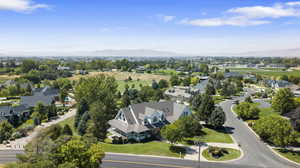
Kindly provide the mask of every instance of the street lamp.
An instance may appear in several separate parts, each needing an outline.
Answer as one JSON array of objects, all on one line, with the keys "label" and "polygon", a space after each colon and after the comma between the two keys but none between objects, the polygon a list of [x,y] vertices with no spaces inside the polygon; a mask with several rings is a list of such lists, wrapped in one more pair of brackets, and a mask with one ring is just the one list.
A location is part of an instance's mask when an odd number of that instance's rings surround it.
[{"label": "street lamp", "polygon": [[201,152],[201,148],[202,142],[198,141],[196,141],[194,142],[197,147],[198,145],[198,151],[199,149],[198,156],[198,168],[200,168],[200,164]]}]

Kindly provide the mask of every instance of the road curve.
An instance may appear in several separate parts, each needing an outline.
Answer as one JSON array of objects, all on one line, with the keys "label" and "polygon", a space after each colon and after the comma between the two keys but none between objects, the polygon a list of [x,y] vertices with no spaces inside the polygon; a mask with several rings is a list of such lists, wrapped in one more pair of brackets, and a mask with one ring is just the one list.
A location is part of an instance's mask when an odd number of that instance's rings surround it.
[{"label": "road curve", "polygon": [[262,167],[279,168],[298,168],[299,166],[282,158],[275,154],[274,154],[272,150],[268,148],[266,144],[259,139],[244,123],[244,122],[236,117],[231,110],[232,103],[236,100],[242,100],[249,95],[249,92],[242,97],[237,97],[232,100],[228,100],[220,103],[220,105],[223,109],[226,114],[226,121],[225,125],[231,132],[233,137],[237,142],[241,144],[241,147],[244,153],[244,157],[239,160],[231,162],[235,164],[250,165]]}]

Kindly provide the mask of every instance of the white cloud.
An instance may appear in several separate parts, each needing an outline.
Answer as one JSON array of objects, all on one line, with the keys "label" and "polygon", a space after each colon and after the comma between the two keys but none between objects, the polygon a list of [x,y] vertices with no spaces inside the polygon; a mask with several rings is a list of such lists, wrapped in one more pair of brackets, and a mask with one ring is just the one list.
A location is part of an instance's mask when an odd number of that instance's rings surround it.
[{"label": "white cloud", "polygon": [[50,7],[46,4],[41,4],[33,2],[35,1],[29,0],[0,0],[0,10],[5,10],[21,12],[30,12],[37,9],[42,8],[48,8]]},{"label": "white cloud", "polygon": [[171,15],[157,14],[156,16],[158,19],[163,21],[164,22],[169,22],[173,21],[176,17]]},{"label": "white cloud", "polygon": [[300,1],[295,1],[293,2],[287,2],[286,4],[290,6],[295,6],[300,5]]},{"label": "white cloud", "polygon": [[300,16],[300,12],[299,9],[291,8],[293,7],[288,7],[288,8],[278,4],[271,7],[262,6],[244,7],[231,9],[227,12],[232,13],[233,13],[241,15],[246,16],[249,18],[268,18],[266,17],[272,18],[276,18],[292,16]]},{"label": "white cloud", "polygon": [[272,19],[280,18],[285,17],[300,17],[300,8],[296,5],[300,4],[300,1],[295,2],[291,2],[275,4],[272,6],[258,6],[242,7],[234,8],[230,9],[225,12],[226,15],[223,17],[210,18],[190,19],[183,20],[181,23],[186,24],[197,26],[222,26],[226,25],[235,26],[252,26],[257,25],[268,24],[272,22],[271,18]]},{"label": "white cloud", "polygon": [[261,20],[249,20],[248,18],[242,17],[232,17],[228,18],[213,18],[203,19],[187,20],[183,20],[182,23],[184,24],[188,24],[196,26],[208,26],[206,27],[213,26],[223,26],[227,25],[232,26],[251,26],[265,24],[269,24],[270,22],[271,21]]},{"label": "white cloud", "polygon": [[175,18],[175,16],[163,16],[163,21],[165,22],[169,22],[174,20]]}]

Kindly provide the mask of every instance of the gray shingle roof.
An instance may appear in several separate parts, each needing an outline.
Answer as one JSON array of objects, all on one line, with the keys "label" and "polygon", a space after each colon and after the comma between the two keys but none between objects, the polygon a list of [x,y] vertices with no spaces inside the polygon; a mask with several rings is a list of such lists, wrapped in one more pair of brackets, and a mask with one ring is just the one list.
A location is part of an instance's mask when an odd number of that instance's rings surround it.
[{"label": "gray shingle roof", "polygon": [[21,99],[20,104],[26,106],[30,107],[34,107],[38,102],[42,102],[45,105],[51,105],[51,104],[54,100],[55,97],[58,96],[59,90],[57,89],[52,88],[48,87],[43,87],[45,88],[40,88],[34,89],[33,94],[33,96],[21,96]]},{"label": "gray shingle roof", "polygon": [[147,126],[143,125],[144,117],[152,114],[155,112],[162,112],[165,114],[166,120],[170,123],[171,123],[177,120],[181,115],[183,111],[187,106],[170,101],[167,101],[163,102],[146,102],[138,104],[134,104],[126,108],[121,109],[120,111],[122,111],[125,116],[126,120],[128,124],[116,119],[110,120],[109,123],[112,127],[117,128],[122,131],[126,133],[133,132],[138,132],[136,133],[143,132],[151,129]]}]

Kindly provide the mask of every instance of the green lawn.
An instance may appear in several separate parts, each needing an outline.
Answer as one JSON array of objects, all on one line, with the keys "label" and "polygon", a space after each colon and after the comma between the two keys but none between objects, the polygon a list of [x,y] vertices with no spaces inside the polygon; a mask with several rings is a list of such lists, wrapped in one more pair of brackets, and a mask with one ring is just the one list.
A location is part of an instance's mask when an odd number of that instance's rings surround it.
[{"label": "green lawn", "polygon": [[74,127],[74,123],[75,117],[71,117],[58,123],[59,125],[63,127],[68,124],[71,128],[73,133],[73,135],[78,135],[77,132]]},{"label": "green lawn", "polygon": [[165,75],[177,75],[178,73],[176,70],[172,69],[159,69],[161,70],[157,70],[153,72],[154,74]]},{"label": "green lawn", "polygon": [[260,118],[262,117],[271,116],[269,115],[279,116],[279,113],[275,112],[271,107],[267,108],[260,108],[259,118],[260,116]]},{"label": "green lawn", "polygon": [[282,69],[278,68],[267,68],[263,69],[249,68],[230,68],[231,71],[238,72],[242,74],[251,72],[254,73],[262,75],[268,77],[275,76],[273,77],[278,77],[284,75],[290,76],[291,75],[298,77],[300,77],[300,72],[299,70],[287,71],[283,71]]},{"label": "green lawn", "polygon": [[300,151],[293,151],[281,149],[276,149],[276,153],[277,152],[284,157],[290,160],[294,161],[298,163],[300,163]]},{"label": "green lawn", "polygon": [[223,96],[213,96],[213,101],[214,99],[215,104],[217,104],[223,101],[224,101],[225,97]]},{"label": "green lawn", "polygon": [[113,144],[103,143],[104,150],[105,152],[124,153],[136,154],[147,155],[156,155],[163,156],[176,157],[180,157],[180,153],[181,151],[183,157],[185,153],[185,149],[182,147],[171,147],[171,145],[167,143],[154,141],[152,142],[145,143],[127,144]]},{"label": "green lawn", "polygon": [[126,89],[125,88],[126,83],[130,88],[134,85],[136,89],[138,89],[139,91],[140,87],[140,83],[141,84],[144,86],[148,86],[153,82],[150,80],[134,80],[126,82],[123,80],[119,80],[117,81],[118,85],[118,89],[121,93],[122,92]]},{"label": "green lawn", "polygon": [[207,160],[216,161],[224,161],[236,159],[240,157],[241,153],[239,150],[229,148],[225,148],[228,152],[228,154],[225,154],[221,157],[220,158],[216,158],[212,157],[212,156],[208,151],[208,149],[204,150],[202,154],[202,156],[206,158]]},{"label": "green lawn", "polygon": [[187,138],[186,137],[185,142],[182,143],[188,145],[193,145],[193,143],[191,141],[211,142],[218,143],[233,143],[233,141],[231,137],[228,133],[223,133],[226,131],[222,130],[218,131],[208,128],[205,127],[202,129],[203,133],[204,134],[199,137]]}]

